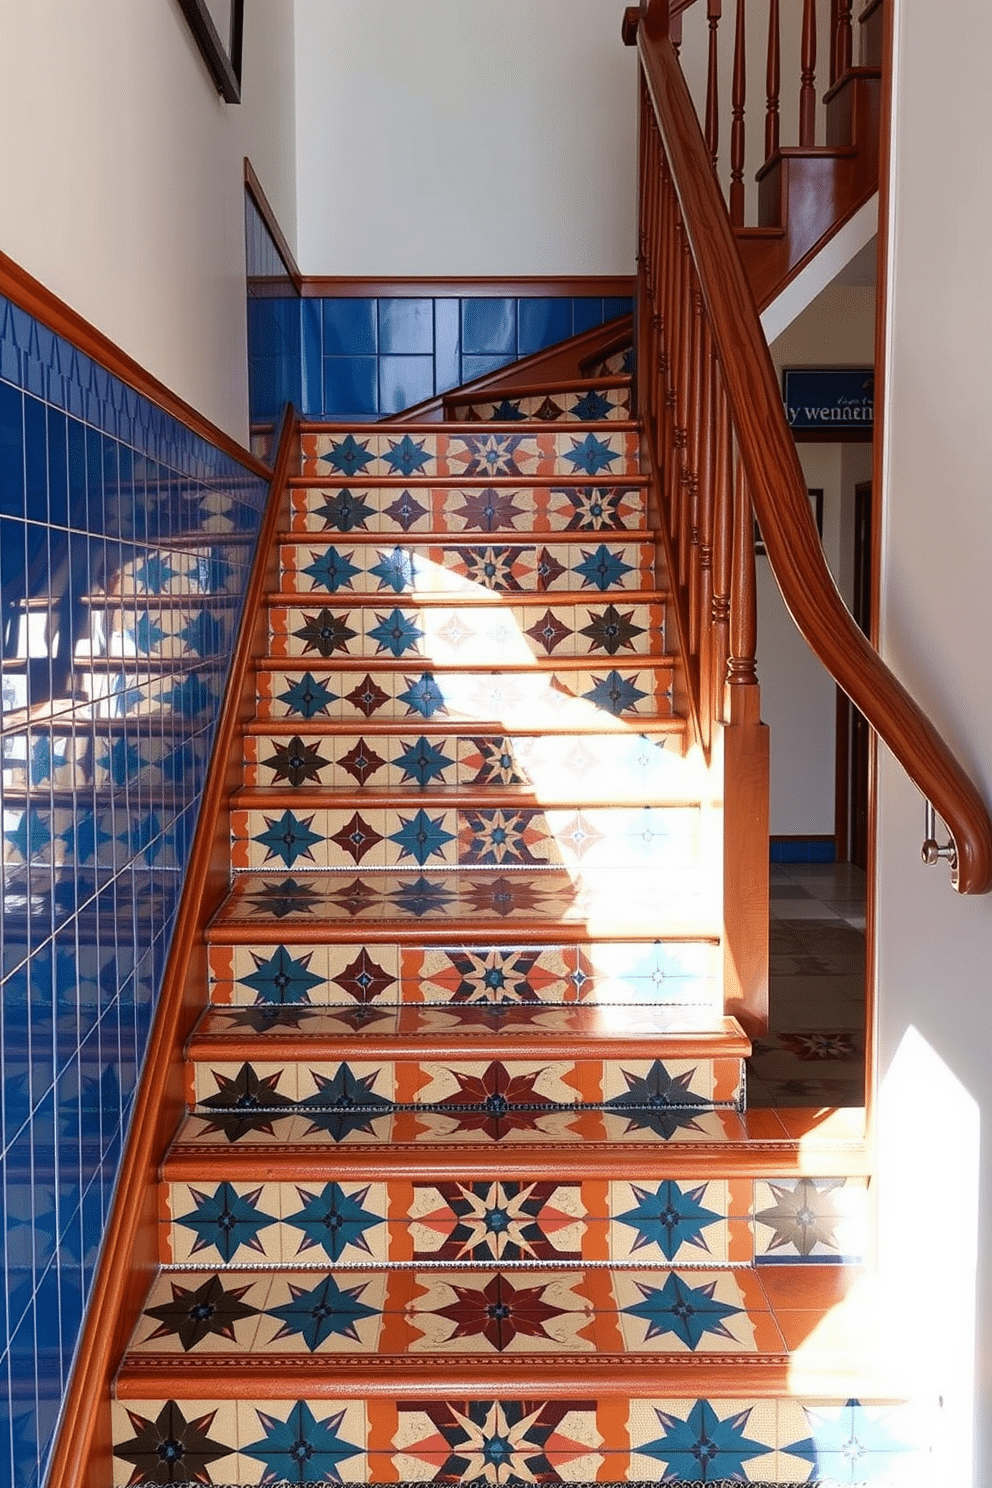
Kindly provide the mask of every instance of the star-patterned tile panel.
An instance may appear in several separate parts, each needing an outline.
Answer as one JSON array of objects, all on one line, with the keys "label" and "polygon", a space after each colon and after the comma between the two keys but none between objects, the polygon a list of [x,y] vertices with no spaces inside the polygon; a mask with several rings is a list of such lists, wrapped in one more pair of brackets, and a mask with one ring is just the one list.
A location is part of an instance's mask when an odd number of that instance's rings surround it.
[{"label": "star-patterned tile panel", "polygon": [[928,1416],[919,1406],[869,1400],[672,1397],[619,1402],[610,1398],[407,1398],[396,1400],[221,1398],[198,1395],[166,1402],[137,1398],[114,1403],[114,1482],[116,1488],[164,1481],[162,1462],[175,1464],[171,1481],[250,1485],[283,1482],[401,1483],[476,1483],[491,1488],[563,1483],[589,1488],[594,1484],[731,1482],[786,1485],[820,1481],[874,1488],[904,1488],[927,1481],[928,1455],[922,1431]]},{"label": "star-patterned tile panel", "polygon": [[291,530],[298,534],[437,534],[456,535],[581,533],[587,535],[644,531],[647,524],[645,487],[634,480],[616,484],[578,481],[517,486],[505,482],[440,485],[329,484],[323,481],[291,486]]},{"label": "star-patterned tile panel", "polygon": [[376,660],[375,675],[362,664],[336,665],[317,657],[304,668],[290,668],[282,661],[259,667],[257,717],[264,720],[345,721],[361,726],[361,720],[397,721],[416,726],[419,720],[501,723],[508,728],[542,725],[556,729],[593,726],[609,728],[613,719],[625,724],[673,717],[671,665],[666,657],[653,657],[650,664],[633,665],[622,659],[569,666],[567,658],[533,660],[509,668],[499,664],[467,670]]},{"label": "star-patterned tile panel", "polygon": [[622,477],[639,472],[639,434],[635,429],[600,427],[522,433],[497,431],[475,434],[456,434],[418,428],[396,429],[387,433],[305,432],[301,433],[302,472],[303,477],[399,477],[403,478],[528,477]]},{"label": "star-patterned tile panel", "polygon": [[280,589],[285,594],[322,595],[432,596],[451,593],[477,596],[493,593],[648,590],[654,586],[654,545],[640,540],[536,543],[518,538],[471,544],[408,543],[378,543],[359,537],[347,542],[283,543],[280,549]]},{"label": "star-patterned tile panel", "polygon": [[324,603],[295,606],[273,603],[269,609],[271,658],[357,658],[428,659],[435,665],[491,666],[510,663],[525,666],[545,657],[629,657],[664,652],[665,606],[632,596],[630,604],[603,600],[593,601],[557,596],[553,607],[545,602],[523,605],[494,601],[464,603],[458,606],[422,601],[419,605],[382,603],[371,597],[355,598],[349,607]]},{"label": "star-patterned tile panel", "polygon": [[209,951],[212,1002],[275,1010],[335,1003],[363,1007],[402,1002],[407,1009],[425,1004],[436,1009],[477,1005],[492,1008],[536,1005],[543,1007],[588,1003],[613,1009],[627,1007],[687,1008],[694,1017],[709,1008],[714,1015],[719,1007],[719,948],[705,943],[611,942],[555,946],[471,945],[428,947],[398,942],[369,946],[359,943],[250,946],[213,944]]},{"label": "star-patterned tile panel", "polygon": [[553,392],[520,393],[509,392],[497,398],[451,399],[450,404],[452,416],[458,422],[510,422],[524,420],[543,422],[574,422],[587,423],[615,420],[629,420],[631,416],[631,389],[629,381],[612,386],[605,382],[586,381],[581,387]]},{"label": "star-patterned tile panel", "polygon": [[402,808],[395,803],[349,802],[336,809],[323,809],[304,797],[297,809],[255,808],[231,812],[232,866],[236,869],[261,869],[275,863],[296,871],[315,868],[444,867],[500,867],[581,866],[591,869],[609,867],[682,873],[698,894],[700,811],[694,807],[550,809],[513,805],[446,808],[442,805]]}]

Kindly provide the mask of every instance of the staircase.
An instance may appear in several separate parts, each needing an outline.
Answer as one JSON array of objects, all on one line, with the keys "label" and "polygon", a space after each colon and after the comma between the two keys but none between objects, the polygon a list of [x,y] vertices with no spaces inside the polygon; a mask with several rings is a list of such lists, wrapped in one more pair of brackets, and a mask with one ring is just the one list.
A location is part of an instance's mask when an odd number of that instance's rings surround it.
[{"label": "staircase", "polygon": [[859,1113],[746,1111],[743,1071],[750,1040],[724,1008],[723,808],[713,769],[680,708],[685,664],[671,629],[667,578],[620,354],[578,383],[451,397],[445,424],[305,428],[279,540],[279,589],[268,596],[269,651],[257,666],[257,710],[243,730],[244,781],[231,803],[231,890],[208,926],[209,1002],[186,1047],[186,1114],[160,1168],[160,1265],[115,1378],[114,1483],[658,1482],[909,1483],[916,1420],[880,1387],[869,1355],[844,1332],[859,1304],[857,1213],[867,1179]]}]

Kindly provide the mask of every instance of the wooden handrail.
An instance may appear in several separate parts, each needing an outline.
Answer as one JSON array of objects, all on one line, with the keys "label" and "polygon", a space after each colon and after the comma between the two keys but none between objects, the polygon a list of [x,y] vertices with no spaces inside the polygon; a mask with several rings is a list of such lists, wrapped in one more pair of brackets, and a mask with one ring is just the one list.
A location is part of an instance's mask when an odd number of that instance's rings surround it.
[{"label": "wooden handrail", "polygon": [[[847,610],[826,564],[806,494],[805,479],[785,419],[773,365],[687,86],[670,42],[668,0],[654,0],[642,10],[637,36],[643,77],[677,203],[682,236],[689,249],[732,422],[738,458],[770,562],[787,607],[810,648],[866,718],[949,828],[958,853],[953,885],[963,895],[992,890],[992,822],[983,799],[929,719],[871,646]],[[749,616],[730,617],[733,634],[749,629]]]}]

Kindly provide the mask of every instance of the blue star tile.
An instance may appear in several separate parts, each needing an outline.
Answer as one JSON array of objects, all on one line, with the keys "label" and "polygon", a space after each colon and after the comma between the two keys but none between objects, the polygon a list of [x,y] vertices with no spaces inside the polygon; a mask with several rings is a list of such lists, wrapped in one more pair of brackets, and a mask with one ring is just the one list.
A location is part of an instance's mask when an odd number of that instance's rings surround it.
[{"label": "blue star tile", "polygon": [[717,1212],[704,1208],[701,1203],[707,1184],[684,1190],[675,1181],[667,1180],[654,1189],[630,1185],[637,1201],[636,1207],[617,1216],[617,1221],[637,1231],[632,1247],[633,1252],[650,1245],[657,1245],[668,1260],[672,1260],[684,1243],[708,1251],[702,1231],[721,1217]]},{"label": "blue star tile", "polygon": [[443,913],[454,899],[454,895],[441,884],[422,875],[411,883],[404,883],[389,895],[390,902],[403,912],[420,919],[428,914]]},{"label": "blue star tile", "polygon": [[454,835],[443,827],[443,813],[433,820],[424,810],[419,810],[412,818],[401,818],[401,829],[389,835],[389,840],[396,843],[401,849],[401,858],[412,857],[421,867],[432,857],[444,858],[443,850],[446,844],[454,839]]},{"label": "blue star tile", "polygon": [[184,641],[192,652],[201,657],[209,657],[222,654],[227,648],[227,625],[224,620],[206,611],[202,611],[188,622],[179,633],[179,638]]},{"label": "blue star tile", "polygon": [[374,515],[374,508],[366,502],[363,495],[345,488],[326,495],[316,514],[325,518],[325,526],[343,532],[366,528],[368,518]]},{"label": "blue star tile", "polygon": [[332,443],[331,449],[319,458],[330,464],[335,471],[349,477],[361,472],[376,458],[368,447],[369,441],[360,444],[350,433],[344,440]]},{"label": "blue star tile", "polygon": [[564,458],[570,462],[575,470],[580,470],[589,475],[595,475],[604,469],[608,470],[619,456],[608,444],[589,432],[582,441],[574,441],[572,450],[564,452]]},{"label": "blue star tile", "polygon": [[572,412],[575,419],[582,422],[592,422],[606,419],[609,415],[612,406],[609,399],[603,393],[590,389],[574,406]]},{"label": "blue star tile", "polygon": [[346,554],[333,547],[328,547],[324,553],[316,557],[301,571],[313,580],[315,587],[321,587],[330,592],[352,588],[352,580],[362,570],[350,560],[353,554]]},{"label": "blue star tile", "polygon": [[638,1453],[652,1457],[665,1464],[666,1470],[660,1481],[664,1483],[690,1482],[749,1481],[745,1463],[772,1450],[769,1446],[745,1435],[751,1411],[747,1409],[720,1420],[710,1402],[702,1400],[696,1402],[685,1419],[656,1410],[657,1417],[664,1434],[655,1440],[633,1448]]},{"label": "blue star tile", "polygon": [[4,832],[4,837],[16,850],[25,862],[35,859],[52,841],[51,821],[32,807],[20,814],[13,829]]},{"label": "blue star tile", "polygon": [[331,1261],[337,1261],[349,1246],[356,1246],[366,1253],[372,1254],[367,1238],[368,1231],[384,1222],[382,1217],[362,1207],[369,1191],[368,1185],[348,1195],[338,1183],[326,1183],[318,1194],[298,1187],[297,1191],[303,1207],[294,1214],[287,1216],[283,1222],[301,1231],[300,1253],[320,1246]]},{"label": "blue star tile", "polygon": [[625,1313],[648,1322],[646,1340],[672,1333],[689,1348],[695,1350],[708,1332],[730,1339],[734,1336],[723,1322],[724,1318],[740,1314],[743,1308],[719,1302],[714,1296],[716,1280],[693,1288],[676,1274],[671,1272],[662,1288],[636,1282],[642,1300],[623,1309]]},{"label": "blue star tile", "polygon": [[278,695],[278,700],[285,703],[292,712],[309,719],[320,713],[325,713],[330,703],[338,700],[338,695],[329,690],[324,684],[307,672],[297,681],[289,686],[286,691]]},{"label": "blue star tile", "polygon": [[399,547],[394,547],[391,551],[382,554],[378,562],[368,571],[379,580],[379,589],[391,588],[395,593],[403,593],[412,588],[414,580],[414,566],[411,554]]},{"label": "blue star tile", "polygon": [[425,672],[418,678],[404,678],[407,684],[406,690],[398,695],[398,701],[406,703],[410,713],[417,713],[426,718],[430,718],[437,713],[445,714],[444,696],[435,678]]},{"label": "blue star tile", "polygon": [[784,1451],[810,1464],[813,1479],[823,1477],[831,1482],[856,1484],[871,1480],[873,1459],[893,1465],[901,1454],[909,1454],[913,1450],[905,1435],[899,1428],[900,1414],[897,1408],[881,1406],[866,1406],[851,1398],[842,1406],[804,1407],[810,1430],[809,1437],[782,1447]]},{"label": "blue star tile", "polygon": [[117,739],[97,761],[98,766],[105,770],[115,785],[122,785],[135,775],[140,767],[141,757],[138,749],[126,736]]},{"label": "blue star tile", "polygon": [[152,554],[134,570],[135,584],[150,594],[161,594],[166,592],[171,581],[178,576],[178,571],[173,568],[167,559],[158,554]]},{"label": "blue star tile", "polygon": [[267,849],[266,862],[275,857],[281,858],[287,868],[292,867],[296,860],[302,856],[313,861],[312,845],[323,838],[310,830],[313,816],[303,820],[298,819],[292,811],[286,810],[280,818],[276,819],[265,816],[266,830],[251,839],[264,845]]},{"label": "blue star tile", "polygon": [[404,780],[413,779],[421,786],[425,786],[433,779],[442,779],[446,769],[453,766],[455,762],[445,754],[441,746],[432,744],[422,736],[406,747],[396,761],[402,767]]},{"label": "blue star tile", "polygon": [[395,608],[387,615],[374,614],[378,624],[368,632],[370,638],[377,642],[377,655],[387,651],[396,659],[411,651],[416,651],[425,633],[402,610]]},{"label": "blue star tile", "polygon": [[152,615],[145,614],[139,617],[132,633],[136,649],[140,655],[150,655],[166,636],[167,632],[158,625]]},{"label": "blue star tile", "polygon": [[268,1004],[304,1004],[310,1001],[310,989],[323,984],[324,979],[307,970],[313,953],[304,955],[298,960],[294,959],[284,946],[279,946],[270,958],[266,960],[252,953],[257,968],[254,972],[239,979],[240,983],[250,986],[257,993],[257,1002]]},{"label": "blue star tile", "polygon": [[341,1288],[333,1276],[325,1276],[310,1291],[289,1283],[291,1301],[267,1310],[267,1314],[281,1322],[282,1326],[274,1337],[278,1339],[299,1333],[309,1350],[314,1351],[331,1336],[341,1336],[360,1341],[356,1325],[358,1321],[378,1314],[378,1310],[360,1301],[361,1294],[368,1286],[367,1282],[351,1287]]},{"label": "blue star tile", "polygon": [[205,682],[195,673],[191,673],[162,697],[163,701],[181,716],[189,718],[197,716],[215,703],[215,695],[209,684]]},{"label": "blue star tile", "polygon": [[346,1412],[341,1411],[318,1422],[306,1402],[300,1401],[292,1406],[286,1421],[256,1410],[264,1436],[259,1441],[241,1447],[240,1451],[264,1463],[267,1470],[264,1481],[304,1484],[322,1481],[340,1483],[339,1463],[361,1454],[362,1448],[342,1438],[339,1433]]},{"label": "blue star tile", "polygon": [[614,716],[619,716],[624,712],[635,708],[638,702],[648,696],[647,692],[637,687],[633,680],[625,677],[616,670],[611,670],[605,677],[597,679],[594,686],[582,696]]},{"label": "blue star tile", "polygon": [[390,450],[380,457],[388,464],[391,474],[409,476],[421,470],[434,457],[424,449],[425,440],[417,443],[412,440],[409,435],[404,435],[400,441],[391,444]]},{"label": "blue star tile", "polygon": [[191,1188],[195,1209],[186,1215],[177,1217],[176,1223],[193,1231],[196,1237],[190,1254],[215,1246],[226,1264],[243,1244],[255,1252],[264,1252],[258,1237],[262,1230],[278,1222],[276,1217],[264,1213],[257,1205],[262,1192],[261,1187],[241,1197],[229,1182],[221,1182],[212,1194]]},{"label": "blue star tile", "polygon": [[581,562],[575,566],[576,573],[581,574],[585,585],[589,585],[601,591],[605,591],[621,582],[624,575],[632,571],[632,566],[602,543],[595,551],[582,550],[583,557]]}]

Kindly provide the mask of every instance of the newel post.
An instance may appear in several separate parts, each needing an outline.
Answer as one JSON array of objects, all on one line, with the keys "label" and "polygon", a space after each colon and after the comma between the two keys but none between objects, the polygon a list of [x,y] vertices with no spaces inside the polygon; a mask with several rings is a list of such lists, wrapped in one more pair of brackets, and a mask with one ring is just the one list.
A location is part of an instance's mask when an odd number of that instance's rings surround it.
[{"label": "newel post", "polygon": [[769,733],[760,718],[760,696],[755,661],[757,625],[753,511],[743,469],[738,458],[734,470],[730,621],[730,650],[725,691],[724,766],[724,975],[726,1013],[736,1016],[751,1037],[764,1031],[768,1022],[769,851]]}]

